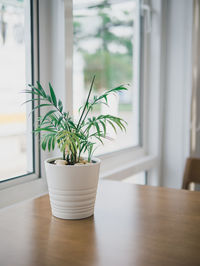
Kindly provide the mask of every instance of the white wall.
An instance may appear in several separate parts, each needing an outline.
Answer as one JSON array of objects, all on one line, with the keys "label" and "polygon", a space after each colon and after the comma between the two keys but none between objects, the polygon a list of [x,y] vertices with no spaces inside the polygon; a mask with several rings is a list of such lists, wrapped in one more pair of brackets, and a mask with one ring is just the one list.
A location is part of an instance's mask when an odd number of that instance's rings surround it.
[{"label": "white wall", "polygon": [[194,13],[193,11],[194,16],[193,21],[194,21],[193,26],[193,58],[192,87],[192,101],[191,130],[191,156],[194,157],[200,157],[200,59],[199,61],[200,53],[200,1],[198,0],[194,0]]},{"label": "white wall", "polygon": [[166,21],[166,53],[165,58],[166,62],[164,70],[165,75],[164,80],[165,84],[163,94],[164,104],[162,136],[162,142],[160,184],[167,187],[180,188],[182,183],[183,173],[186,158],[189,154],[190,150],[190,109],[192,84],[191,79],[192,75],[191,74],[192,69],[191,65],[192,55],[192,15],[193,9],[192,7],[193,1],[183,0],[168,0],[166,12],[167,12]]}]

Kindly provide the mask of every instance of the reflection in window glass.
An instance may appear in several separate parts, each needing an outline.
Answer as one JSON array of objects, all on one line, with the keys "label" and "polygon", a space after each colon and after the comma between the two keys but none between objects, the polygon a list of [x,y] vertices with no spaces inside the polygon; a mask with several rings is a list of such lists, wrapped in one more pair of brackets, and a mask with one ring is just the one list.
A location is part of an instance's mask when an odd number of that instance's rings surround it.
[{"label": "reflection in window glass", "polygon": [[[26,96],[19,92],[25,89],[26,80],[25,73],[25,21],[25,5],[23,0],[16,0],[4,1],[0,0],[0,5],[0,81],[0,166],[0,181],[25,174],[32,171],[32,155],[29,156],[30,150],[32,143],[30,143],[29,151],[27,151],[27,141],[30,141],[31,129],[27,129],[26,114],[26,107],[20,105],[26,100]],[[29,133],[30,137],[26,137]]]},{"label": "reflection in window glass", "polygon": [[127,133],[120,132],[116,135],[112,128],[108,128],[108,134],[114,141],[106,141],[104,146],[98,148],[97,153],[103,153],[117,150],[131,146],[135,146],[139,145],[139,135],[140,131],[139,124],[139,73],[138,68],[139,62],[139,57],[138,44],[139,40],[138,6],[138,1],[131,0],[115,1],[86,1],[74,0],[73,13],[74,37],[74,50],[73,89],[73,96],[74,114],[77,118],[79,114],[78,109],[83,103],[86,97],[93,75],[96,75],[94,94],[100,94],[105,90],[113,88],[119,85],[129,83],[130,87],[128,91],[118,96],[111,96],[109,99],[109,108],[104,105],[98,107],[93,111],[93,115],[106,114],[108,113],[124,118],[128,123]]}]

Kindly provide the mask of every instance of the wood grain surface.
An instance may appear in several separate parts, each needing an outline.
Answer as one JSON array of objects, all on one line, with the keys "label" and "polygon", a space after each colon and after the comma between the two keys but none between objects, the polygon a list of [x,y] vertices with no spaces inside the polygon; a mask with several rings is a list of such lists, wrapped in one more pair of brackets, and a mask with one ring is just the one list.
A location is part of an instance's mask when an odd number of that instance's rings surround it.
[{"label": "wood grain surface", "polygon": [[99,186],[94,216],[83,220],[63,220],[55,218],[51,214],[48,195],[4,209],[0,211],[0,266],[55,266],[65,265],[74,266],[84,265],[91,266],[170,266],[200,266],[200,192],[195,192],[179,190],[126,184],[112,181],[102,181]]}]

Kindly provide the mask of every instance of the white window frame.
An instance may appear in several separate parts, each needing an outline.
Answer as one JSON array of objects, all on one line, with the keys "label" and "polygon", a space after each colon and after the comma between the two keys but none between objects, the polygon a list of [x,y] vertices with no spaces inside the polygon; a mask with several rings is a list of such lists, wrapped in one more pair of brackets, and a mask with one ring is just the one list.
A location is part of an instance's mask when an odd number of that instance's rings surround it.
[{"label": "white window frame", "polygon": [[[39,140],[39,136],[32,135],[33,155],[32,154],[33,164],[33,173],[29,173],[19,176],[14,177],[10,179],[0,182],[0,196],[1,200],[0,203],[0,207],[4,207],[13,203],[21,200],[25,198],[34,197],[37,190],[37,194],[43,193],[47,191],[46,183],[42,177],[41,179],[41,166]],[[38,0],[31,0],[27,2],[25,8],[25,18],[29,18],[25,21],[27,29],[31,29],[31,35],[26,41],[26,51],[27,55],[31,54],[31,58],[26,57],[27,61],[26,63],[31,66],[31,72],[26,73],[26,78],[27,82],[31,84],[38,80],[39,80],[39,53],[38,38],[39,34],[38,29]],[[33,114],[33,120],[36,123],[39,114],[39,110]]]}]

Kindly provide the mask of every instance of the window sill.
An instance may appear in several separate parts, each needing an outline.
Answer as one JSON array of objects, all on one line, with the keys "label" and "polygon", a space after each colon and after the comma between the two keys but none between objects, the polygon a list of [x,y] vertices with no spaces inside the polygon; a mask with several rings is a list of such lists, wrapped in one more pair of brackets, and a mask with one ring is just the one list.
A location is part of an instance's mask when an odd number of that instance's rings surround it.
[{"label": "window sill", "polygon": [[0,197],[1,199],[0,204],[0,208],[3,208],[14,204],[25,200],[41,196],[42,195],[48,193],[47,185],[46,183],[46,179],[44,178],[37,178],[37,179],[10,187],[0,190]]},{"label": "window sill", "polygon": [[145,156],[137,160],[135,160],[131,162],[126,163],[112,169],[113,170],[104,171],[100,174],[100,178],[104,179],[117,180],[119,181],[124,179],[139,172],[149,170],[156,166],[157,161],[157,157],[153,156]]}]

